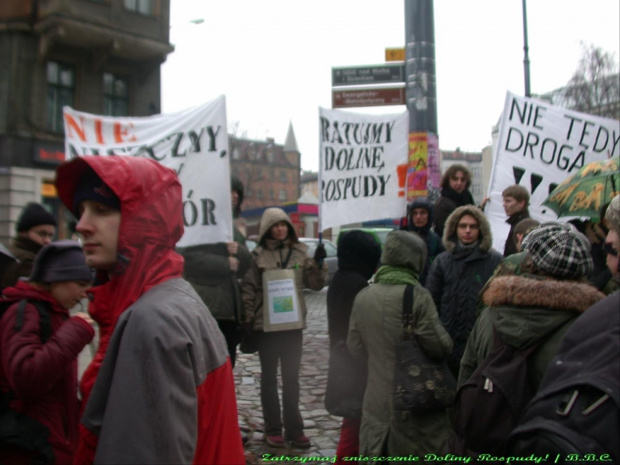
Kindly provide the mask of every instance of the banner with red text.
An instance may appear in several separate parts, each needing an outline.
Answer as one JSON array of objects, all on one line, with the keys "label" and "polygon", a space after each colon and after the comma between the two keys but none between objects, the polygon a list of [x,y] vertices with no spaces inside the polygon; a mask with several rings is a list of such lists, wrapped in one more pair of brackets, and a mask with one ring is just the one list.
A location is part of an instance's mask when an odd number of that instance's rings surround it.
[{"label": "banner with red text", "polygon": [[146,117],[113,117],[97,115],[77,111],[64,106],[65,144],[66,159],[87,155],[107,156],[112,155],[145,157],[150,158],[175,171],[183,187],[183,207],[185,232],[178,244],[179,247],[232,240],[232,220],[228,142],[225,97],[221,96],[201,106],[171,114],[163,114]]},{"label": "banner with red text", "polygon": [[519,184],[526,188],[531,196],[529,209],[531,217],[540,221],[568,221],[566,217],[558,219],[556,213],[541,204],[554,188],[586,164],[620,155],[620,121],[572,111],[532,98],[521,97],[507,92],[494,159],[488,194],[490,201],[485,208],[485,214],[491,223],[494,247],[502,253],[510,226],[504,222],[507,218],[502,206],[502,191],[510,185]]},{"label": "banner with red text", "polygon": [[361,114],[338,110],[320,109],[320,154],[319,177],[320,203],[320,229],[378,219],[403,217],[406,213],[406,185],[408,150],[408,113],[384,115]]}]

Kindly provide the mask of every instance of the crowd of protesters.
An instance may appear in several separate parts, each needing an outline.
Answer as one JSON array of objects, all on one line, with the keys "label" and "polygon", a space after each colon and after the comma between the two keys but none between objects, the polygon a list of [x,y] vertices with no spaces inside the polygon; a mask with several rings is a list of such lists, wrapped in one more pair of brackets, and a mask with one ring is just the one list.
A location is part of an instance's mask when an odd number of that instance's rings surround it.
[{"label": "crowd of protesters", "polygon": [[[254,338],[260,362],[260,390],[265,442],[271,448],[309,449],[313,438],[306,437],[299,407],[299,375],[307,313],[302,289],[322,290],[326,283],[325,249],[321,244],[311,257],[284,210],[268,207],[261,218],[256,249],[248,251],[243,234],[235,227],[233,241],[176,249],[184,230],[181,186],[175,172],[145,158],[85,156],[62,164],[57,170],[56,185],[61,202],[76,218],[79,241],[53,241],[57,221],[41,204],[27,204],[16,223],[16,234],[8,248],[13,258],[3,265],[0,310],[0,421],[0,454],[3,464],[51,463],[60,464],[120,463],[241,464],[246,462],[238,419],[233,372],[239,340]],[[611,322],[603,327],[618,336],[616,300],[620,286],[620,195],[604,205],[600,221],[540,223],[528,216],[529,192],[520,185],[508,186],[501,195],[510,230],[502,253],[493,249],[490,223],[470,193],[471,173],[462,165],[452,165],[444,174],[437,203],[421,197],[407,205],[406,226],[389,234],[383,247],[369,234],[355,229],[339,237],[338,268],[326,295],[330,354],[325,405],[329,413],[343,418],[336,463],[346,458],[440,454],[448,452],[455,405],[422,414],[395,411],[393,404],[395,348],[402,338],[403,290],[413,285],[412,330],[422,351],[436,361],[444,360],[462,387],[493,352],[497,338],[518,351],[536,345],[526,381],[535,390],[552,382],[554,357],[574,358],[580,331],[587,335],[602,322],[589,318],[596,310]],[[94,338],[94,321],[99,331],[97,351],[78,384],[77,355]],[[239,217],[244,187],[234,176],[231,180],[232,215]],[[271,319],[284,304],[298,317],[283,324]],[[286,299],[273,297],[273,284],[291,282]],[[612,373],[612,398],[618,399],[618,372]],[[541,447],[535,435],[528,437],[527,448]],[[620,461],[617,443],[606,453]],[[16,425],[21,433],[5,432],[7,424]],[[79,309],[88,294],[88,309]]]}]

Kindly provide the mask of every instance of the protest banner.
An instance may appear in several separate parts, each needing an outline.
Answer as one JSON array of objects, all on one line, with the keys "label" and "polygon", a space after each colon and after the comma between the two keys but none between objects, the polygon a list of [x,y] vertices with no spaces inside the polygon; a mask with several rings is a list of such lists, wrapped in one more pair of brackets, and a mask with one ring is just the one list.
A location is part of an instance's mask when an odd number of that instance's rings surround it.
[{"label": "protest banner", "polygon": [[65,153],[67,159],[87,155],[110,156],[133,156],[150,158],[175,171],[183,187],[183,210],[185,233],[177,245],[181,247],[206,243],[232,241],[232,223],[230,175],[226,118],[225,97],[221,96],[203,105],[172,114],[163,114],[146,117],[112,117],[92,114],[76,111],[69,107],[64,107],[65,139]]},{"label": "protest banner", "polygon": [[502,206],[502,191],[510,185],[519,184],[526,188],[530,194],[530,216],[539,221],[568,221],[568,217],[559,218],[552,210],[542,204],[554,188],[586,164],[620,155],[620,121],[595,116],[564,109],[533,98],[520,97],[508,91],[501,120],[498,140],[495,149],[493,165],[488,193],[490,200],[485,209],[485,213],[491,224],[493,236],[493,247],[502,253],[510,226],[505,222],[507,218]]},{"label": "protest banner", "polygon": [[370,115],[320,108],[320,152],[319,175],[320,196],[319,209],[320,229],[376,219],[400,217],[405,215],[406,205],[406,185],[408,146],[408,113],[384,115]]}]

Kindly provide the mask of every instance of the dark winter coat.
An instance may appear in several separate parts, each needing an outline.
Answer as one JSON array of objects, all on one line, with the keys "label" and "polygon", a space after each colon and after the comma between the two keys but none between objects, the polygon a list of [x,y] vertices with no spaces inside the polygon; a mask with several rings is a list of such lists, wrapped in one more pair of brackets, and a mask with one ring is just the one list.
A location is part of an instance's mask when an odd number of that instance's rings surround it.
[{"label": "dark winter coat", "polygon": [[605,296],[589,284],[573,281],[559,281],[526,274],[519,276],[506,276],[494,278],[482,296],[485,304],[489,307],[482,312],[472,332],[462,359],[459,380],[459,386],[463,384],[492,350],[493,342],[493,325],[505,343],[519,349],[524,349],[540,341],[544,341],[534,352],[530,371],[530,381],[533,387],[538,387],[550,362],[557,352],[561,341],[570,327],[581,314]]},{"label": "dark winter coat", "polygon": [[[476,319],[479,293],[501,260],[503,256],[492,248],[492,237],[489,223],[479,209],[473,206],[465,206],[458,209],[447,221],[443,241],[447,250],[436,258],[430,271],[426,285],[432,296],[439,313],[442,323],[452,338],[454,345],[454,349],[449,361],[450,368],[456,373],[469,335]],[[477,219],[480,233],[478,245],[472,250],[464,250],[457,247],[456,227],[463,211]]]},{"label": "dark winter coat", "polygon": [[[371,463],[377,463],[380,456],[399,456],[435,454],[442,450],[451,429],[447,411],[435,411],[413,416],[408,412],[398,412],[393,409],[394,368],[396,362],[395,347],[402,339],[402,309],[405,285],[384,283],[380,281],[360,291],[353,304],[348,340],[348,347],[354,356],[367,360],[368,374],[360,435],[360,454],[371,458]],[[430,294],[422,287],[415,284],[412,314],[415,334],[420,345],[428,356],[437,360],[445,359],[451,352],[452,346],[450,338],[439,320]],[[384,247],[381,264],[395,267],[409,268],[417,275],[424,265],[424,243],[418,236],[399,231],[391,232]],[[390,244],[390,237],[394,234],[403,234],[400,240]]]},{"label": "dark winter coat", "polygon": [[467,189],[460,194],[449,187],[444,187],[441,191],[441,195],[434,205],[433,212],[434,219],[433,226],[434,231],[441,237],[443,237],[445,224],[448,218],[457,207],[468,205],[473,205],[474,203],[473,197]]},{"label": "dark winter coat", "polygon": [[518,252],[515,241],[514,236],[514,230],[517,224],[522,220],[531,217],[526,206],[524,209],[510,216],[506,221],[510,226],[510,230],[508,234],[507,238],[505,242],[505,246],[503,256],[506,257],[515,253]]},{"label": "dark winter coat", "polygon": [[[421,236],[425,242],[427,250],[427,257],[426,264],[419,277],[420,284],[424,286],[432,263],[439,254],[445,251],[441,238],[438,234],[431,230],[433,222],[433,210],[430,203],[426,197],[421,197],[408,204],[407,209],[407,230],[415,232]],[[424,208],[428,213],[428,220],[427,225],[421,228],[415,227],[410,217],[411,211],[416,208]]]},{"label": "dark winter coat", "polygon": [[[338,268],[327,291],[327,311],[330,354],[328,376],[325,399],[326,407],[329,411],[343,412],[342,415],[352,418],[361,418],[363,395],[366,383],[367,371],[365,363],[351,356],[346,346],[350,317],[354,300],[360,290],[368,286],[368,281],[372,276],[378,264],[382,248],[370,234],[353,230],[342,237],[338,245]],[[347,372],[346,379],[341,376]]]},{"label": "dark winter coat", "polygon": [[245,240],[235,226],[235,240],[238,244],[238,251],[235,257],[239,260],[237,272],[233,272],[230,267],[229,254],[225,243],[203,244],[178,250],[185,259],[184,270],[184,276],[194,288],[216,320],[221,321],[228,321],[238,323],[243,320],[243,307],[240,290],[239,281],[249,268],[251,257],[250,253],[244,244]]},{"label": "dark winter coat", "polygon": [[38,252],[43,246],[25,237],[18,236],[12,239],[8,249],[18,261],[10,263],[6,268],[3,274],[0,285],[0,289],[15,285],[20,277],[26,277],[30,275],[35,257]]},{"label": "dark winter coat", "polygon": [[[58,304],[48,292],[33,287],[25,282],[19,282],[16,286],[4,289],[2,302],[15,302],[5,312],[0,320],[0,388],[3,392],[12,391],[16,398],[10,403],[11,409],[27,415],[48,427],[50,431],[49,442],[53,449],[56,464],[71,464],[78,443],[79,401],[77,395],[77,358],[80,352],[94,338],[94,329],[82,318],[69,316],[69,312]],[[18,304],[23,299],[44,302],[49,310],[52,335],[44,344],[41,340],[39,311],[31,304],[25,304],[23,327],[16,333],[15,326]]]}]

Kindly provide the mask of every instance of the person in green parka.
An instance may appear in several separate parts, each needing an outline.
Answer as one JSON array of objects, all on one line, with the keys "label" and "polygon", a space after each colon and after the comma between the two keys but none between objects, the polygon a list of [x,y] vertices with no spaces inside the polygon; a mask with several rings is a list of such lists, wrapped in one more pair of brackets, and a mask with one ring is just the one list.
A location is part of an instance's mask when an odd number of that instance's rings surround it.
[{"label": "person in green parka", "polygon": [[374,284],[360,291],[354,301],[347,342],[349,350],[353,356],[367,360],[368,371],[367,384],[363,402],[360,438],[360,455],[372,458],[415,455],[436,454],[443,449],[451,429],[447,410],[430,412],[423,415],[414,415],[409,412],[395,411],[392,404],[396,345],[402,341],[402,309],[405,287],[410,284],[414,286],[413,318],[415,334],[420,345],[427,355],[436,360],[446,359],[452,353],[452,340],[440,322],[434,302],[429,292],[419,284],[418,277],[426,262],[426,244],[418,234],[405,231],[393,231],[387,236],[380,262],[381,266],[375,276]]}]

